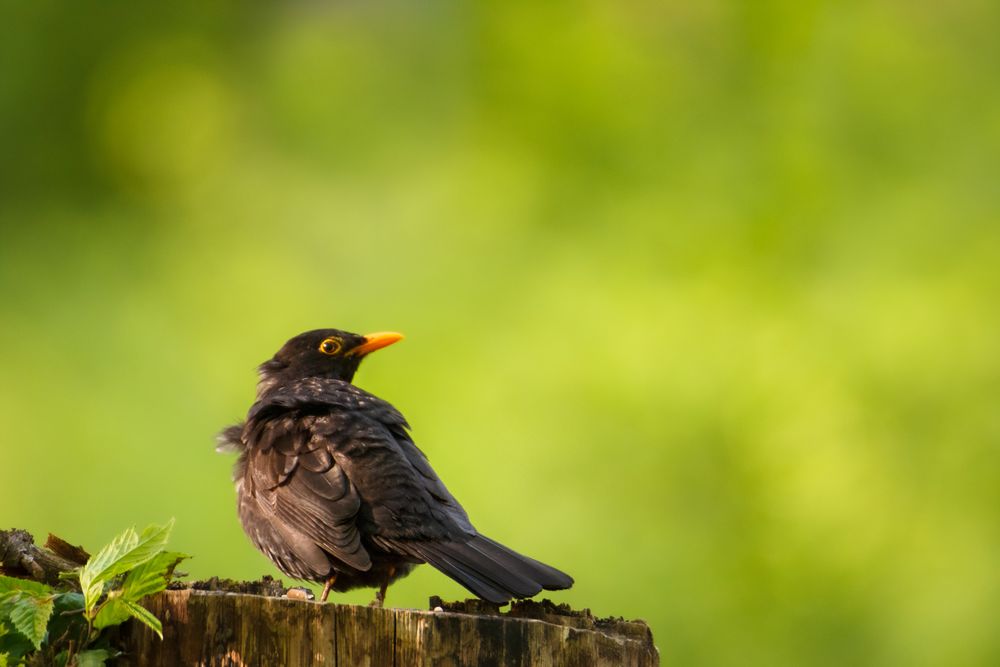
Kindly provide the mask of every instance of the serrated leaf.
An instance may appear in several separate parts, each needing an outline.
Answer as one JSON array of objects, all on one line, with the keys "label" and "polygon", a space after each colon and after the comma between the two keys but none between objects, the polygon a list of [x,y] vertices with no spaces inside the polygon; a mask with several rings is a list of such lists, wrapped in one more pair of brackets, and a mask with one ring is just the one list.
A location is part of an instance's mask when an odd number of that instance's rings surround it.
[{"label": "serrated leaf", "polygon": [[85,603],[88,613],[93,610],[107,581],[151,559],[165,547],[174,523],[173,519],[163,526],[150,525],[140,535],[136,535],[134,529],[126,530],[87,562],[80,572],[80,582],[85,598]]},{"label": "serrated leaf", "polygon": [[29,639],[37,650],[41,648],[41,643],[45,636],[47,625],[53,610],[53,597],[38,598],[27,595],[23,595],[14,602],[10,611],[10,620],[15,629]]},{"label": "serrated leaf", "polygon": [[108,577],[103,576],[114,563],[136,546],[138,538],[133,528],[128,528],[103,548],[82,567],[79,573],[80,584],[85,600],[85,607],[88,613],[92,611],[103,590],[104,583]]},{"label": "serrated leaf", "polygon": [[139,543],[134,550],[120,560],[118,573],[126,571],[148,560],[163,550],[167,543],[174,524],[174,519],[170,519],[164,526],[148,525],[139,538]]},{"label": "serrated leaf", "polygon": [[76,663],[77,667],[103,667],[111,656],[109,651],[105,649],[94,649],[80,652],[77,656]]},{"label": "serrated leaf", "polygon": [[165,589],[176,565],[190,556],[176,552],[161,552],[148,561],[129,572],[122,587],[122,596],[131,601],[136,602],[147,596],[161,591]]},{"label": "serrated leaf", "polygon": [[149,627],[162,639],[162,623],[153,614],[139,604],[125,600],[124,603],[135,618]]},{"label": "serrated leaf", "polygon": [[125,605],[124,599],[120,597],[113,597],[108,600],[101,606],[94,621],[94,627],[99,629],[123,623],[131,617],[130,609]]},{"label": "serrated leaf", "polygon": [[0,575],[0,595],[7,593],[21,591],[29,593],[36,597],[48,596],[53,591],[48,585],[35,581]]},{"label": "serrated leaf", "polygon": [[81,570],[81,577],[95,578],[132,549],[138,544],[139,538],[134,529],[130,527],[114,538],[110,543],[106,545],[95,555],[90,558]]},{"label": "serrated leaf", "polygon": [[0,655],[0,667],[8,667],[8,655],[5,653],[1,654]]}]

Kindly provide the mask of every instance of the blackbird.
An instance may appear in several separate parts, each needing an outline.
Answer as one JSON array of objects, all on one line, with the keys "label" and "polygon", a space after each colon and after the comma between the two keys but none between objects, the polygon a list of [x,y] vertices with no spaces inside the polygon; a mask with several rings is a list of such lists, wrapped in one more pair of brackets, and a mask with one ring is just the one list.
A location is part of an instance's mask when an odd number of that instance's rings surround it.
[{"label": "blackbird", "polygon": [[447,489],[409,435],[409,424],[393,406],[350,383],[364,356],[401,339],[402,334],[386,332],[363,336],[335,329],[308,331],[289,340],[273,357],[260,366],[256,400],[243,423],[229,427],[220,434],[220,449],[240,452],[234,470],[240,520],[251,541],[287,576],[324,584],[322,601],[333,591],[344,591],[359,587],[379,587],[373,605],[381,606],[388,584],[410,573],[417,564],[428,563],[481,598],[498,604],[552,590],[570,588],[574,579],[561,571],[517,553],[477,532],[461,505]]}]

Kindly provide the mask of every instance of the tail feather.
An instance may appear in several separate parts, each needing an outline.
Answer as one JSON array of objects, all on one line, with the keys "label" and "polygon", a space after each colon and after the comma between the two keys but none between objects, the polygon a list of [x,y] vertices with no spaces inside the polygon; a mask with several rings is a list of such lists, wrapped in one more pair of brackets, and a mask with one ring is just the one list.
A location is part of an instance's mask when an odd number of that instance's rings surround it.
[{"label": "tail feather", "polygon": [[480,535],[471,541],[493,554],[494,559],[505,564],[511,569],[522,573],[536,581],[544,590],[561,590],[570,588],[574,582],[573,578],[559,570],[536,560],[518,553],[484,536]]},{"label": "tail feather", "polygon": [[466,543],[444,543],[439,545],[441,551],[449,555],[451,559],[474,571],[500,589],[507,593],[507,598],[514,597],[520,598],[533,596],[541,590],[541,586],[529,576],[525,575],[495,558],[478,547],[475,538]]},{"label": "tail feather", "polygon": [[465,542],[415,542],[396,544],[399,548],[427,562],[480,597],[495,603],[502,604],[513,598],[531,597],[544,589],[557,590],[569,588],[574,582],[569,575],[533,559],[523,556],[484,536],[477,535]]},{"label": "tail feather", "polygon": [[511,597],[508,592],[497,587],[485,577],[445,554],[433,543],[414,543],[408,545],[407,551],[429,564],[456,581],[481,598],[499,604],[505,604]]}]

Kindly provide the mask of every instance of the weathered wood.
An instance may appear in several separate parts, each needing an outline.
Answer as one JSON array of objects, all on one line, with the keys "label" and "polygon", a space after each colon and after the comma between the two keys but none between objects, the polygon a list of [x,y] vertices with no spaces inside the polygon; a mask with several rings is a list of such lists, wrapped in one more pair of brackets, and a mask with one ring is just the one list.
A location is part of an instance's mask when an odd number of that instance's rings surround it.
[{"label": "weathered wood", "polygon": [[163,642],[145,626],[132,622],[123,626],[120,639],[127,652],[118,662],[129,667],[203,666],[208,667],[252,667],[324,665],[338,667],[474,666],[478,665],[569,666],[581,665],[651,667],[660,663],[649,629],[643,622],[593,619],[589,613],[565,616],[558,607],[537,603],[518,603],[509,614],[478,614],[400,609],[385,609],[210,591],[170,590],[146,600],[145,605],[163,621]]},{"label": "weathered wood", "polygon": [[71,560],[65,556],[86,555],[82,548],[73,546],[49,534],[48,548],[54,546],[62,550],[62,555],[36,546],[30,533],[20,529],[0,530],[0,573],[34,580],[49,584],[54,584],[60,581],[59,574],[80,566],[86,560]]},{"label": "weathered wood", "polygon": [[[125,667],[172,667],[189,665],[201,667],[301,667],[311,665],[339,667],[478,666],[610,666],[648,667],[660,664],[649,627],[644,622],[594,618],[588,611],[574,612],[564,605],[530,601],[515,602],[508,613],[501,614],[497,606],[477,599],[451,604],[432,597],[432,612],[318,603],[281,597],[286,590],[280,581],[266,577],[257,582],[238,582],[213,578],[147,598],[143,604],[163,622],[163,641],[145,626],[133,621],[112,631],[111,643],[126,651],[116,664]],[[38,548],[25,530],[0,531],[0,572],[69,587],[58,575],[81,565],[87,552],[51,535],[45,549]]]}]

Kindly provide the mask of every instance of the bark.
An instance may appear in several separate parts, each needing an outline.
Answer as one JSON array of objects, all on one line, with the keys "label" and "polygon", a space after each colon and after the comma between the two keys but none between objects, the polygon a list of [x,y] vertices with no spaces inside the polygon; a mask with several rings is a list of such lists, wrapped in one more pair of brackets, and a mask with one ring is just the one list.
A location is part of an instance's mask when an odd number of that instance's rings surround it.
[{"label": "bark", "polygon": [[[267,577],[258,582],[237,582],[216,578],[200,582],[172,584],[172,588],[142,602],[163,624],[163,640],[144,625],[132,620],[113,631],[112,644],[125,650],[114,664],[124,667],[301,667],[315,665],[338,667],[474,666],[479,665],[655,667],[660,661],[649,627],[643,622],[595,618],[588,610],[574,611],[567,606],[529,600],[514,603],[508,612],[502,614],[497,606],[480,600],[450,603],[431,597],[431,611],[326,604],[304,599],[303,590],[286,590],[281,582]],[[84,550],[50,535],[44,549],[34,545],[31,535],[23,530],[0,531],[0,572],[56,585],[60,573],[77,568],[90,556]]]},{"label": "bark", "polygon": [[60,573],[72,570],[84,563],[89,556],[82,548],[74,546],[50,534],[44,550],[36,546],[30,533],[24,530],[13,529],[0,531],[0,572],[7,575],[35,580],[52,585],[58,583]]},{"label": "bark", "polygon": [[[376,608],[190,589],[165,591],[144,603],[163,623],[164,637],[162,641],[146,627],[133,622],[123,627],[120,639],[126,653],[118,664],[139,667],[193,665],[215,667],[327,665],[341,667],[358,665],[400,667],[419,665],[467,667],[478,665],[578,665],[650,667],[660,663],[649,628],[644,622],[594,618],[587,612],[572,612],[548,603],[524,602],[515,604],[509,613],[500,614],[472,600],[470,604],[478,613]],[[448,608],[467,608],[461,603]]]}]

